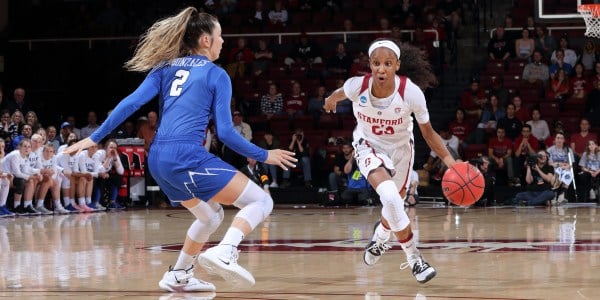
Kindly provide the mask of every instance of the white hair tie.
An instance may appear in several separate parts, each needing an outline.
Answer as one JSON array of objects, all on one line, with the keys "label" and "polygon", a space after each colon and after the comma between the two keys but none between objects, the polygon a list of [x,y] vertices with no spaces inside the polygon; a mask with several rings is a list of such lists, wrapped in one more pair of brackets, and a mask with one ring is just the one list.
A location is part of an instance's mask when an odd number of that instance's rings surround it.
[{"label": "white hair tie", "polygon": [[401,55],[400,49],[397,45],[397,44],[392,41],[388,40],[381,40],[375,42],[369,47],[368,52],[369,56],[371,56],[372,52],[376,49],[380,47],[384,47],[389,49],[393,51],[400,60],[400,53]]}]

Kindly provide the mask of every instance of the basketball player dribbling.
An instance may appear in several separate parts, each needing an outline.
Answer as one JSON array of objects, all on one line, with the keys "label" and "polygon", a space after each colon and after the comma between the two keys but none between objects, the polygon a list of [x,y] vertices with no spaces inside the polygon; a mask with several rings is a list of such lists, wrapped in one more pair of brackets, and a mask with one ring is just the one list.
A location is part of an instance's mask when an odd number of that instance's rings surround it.
[{"label": "basketball player dribbling", "polygon": [[[424,95],[421,89],[435,84],[436,80],[430,65],[416,47],[406,45],[401,48],[392,40],[379,39],[370,44],[369,51],[371,74],[349,78],[342,87],[334,91],[325,101],[324,108],[326,112],[335,112],[336,103],[347,98],[352,101],[354,115],[357,120],[357,125],[353,133],[353,145],[357,162],[360,170],[379,195],[382,206],[381,219],[375,224],[374,233],[364,252],[364,262],[370,266],[378,262],[384,252],[390,249],[390,234],[394,233],[406,254],[407,262],[400,265],[403,270],[409,265],[418,283],[425,283],[436,275],[436,270],[426,262],[418,249],[414,240],[409,218],[404,210],[404,201],[409,183],[410,172],[414,163],[413,112],[428,146],[449,166],[456,163],[431,125]],[[402,72],[409,77],[395,75],[401,68],[400,58],[403,58]]]},{"label": "basketball player dribbling", "polygon": [[[150,72],[137,89],[118,104],[109,116],[92,135],[64,149],[65,153],[75,153],[96,144],[143,105],[158,96],[160,110],[158,127],[148,154],[148,164],[152,175],[173,205],[181,205],[188,209],[196,218],[187,231],[186,239],[177,261],[164,275],[158,287],[171,292],[186,292],[215,291],[215,285],[193,277],[194,262],[197,256],[202,267],[221,276],[233,284],[244,286],[254,285],[255,280],[251,273],[237,264],[238,252],[237,247],[250,232],[272,212],[273,204],[271,196],[233,167],[207,151],[203,144],[210,118],[214,119],[218,136],[227,146],[244,156],[285,168],[296,166],[293,152],[277,149],[267,151],[247,141],[233,129],[230,105],[232,91],[231,82],[226,72],[220,67],[213,63],[219,56],[223,43],[220,24],[214,16],[199,12],[192,6],[175,15],[156,22],[142,37],[133,57],[124,65],[131,71]],[[233,205],[240,209],[219,245],[210,248],[200,254],[204,244],[223,221],[223,210],[220,204]]]}]

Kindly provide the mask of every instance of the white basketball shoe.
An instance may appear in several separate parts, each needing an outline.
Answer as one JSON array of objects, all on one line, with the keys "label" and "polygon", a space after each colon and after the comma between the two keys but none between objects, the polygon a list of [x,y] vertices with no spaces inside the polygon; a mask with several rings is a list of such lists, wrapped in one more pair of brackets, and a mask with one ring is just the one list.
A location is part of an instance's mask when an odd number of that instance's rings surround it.
[{"label": "white basketball shoe", "polygon": [[188,270],[180,269],[174,270],[171,266],[169,269],[163,276],[159,283],[159,287],[170,292],[213,292],[216,290],[215,286],[211,283],[197,279],[198,278],[193,277],[193,264]]},{"label": "white basketball shoe", "polygon": [[255,285],[255,280],[251,273],[237,263],[238,256],[238,252],[237,248],[231,245],[218,245],[208,249],[203,253],[199,255],[198,260],[201,266],[208,271],[216,274],[220,276],[231,284],[240,287],[249,287]]}]

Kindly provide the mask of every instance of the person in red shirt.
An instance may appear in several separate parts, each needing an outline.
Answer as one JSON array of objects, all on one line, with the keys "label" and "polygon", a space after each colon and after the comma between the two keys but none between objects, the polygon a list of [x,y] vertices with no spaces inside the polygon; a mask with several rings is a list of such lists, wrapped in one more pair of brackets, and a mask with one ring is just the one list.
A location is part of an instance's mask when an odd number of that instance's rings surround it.
[{"label": "person in red shirt", "polygon": [[500,127],[496,129],[496,137],[490,138],[488,145],[488,155],[495,164],[495,169],[498,170],[506,171],[508,182],[510,186],[516,185],[516,181],[514,179],[514,167],[512,158],[513,150],[513,145],[512,141],[505,136],[505,129]]},{"label": "person in red shirt", "polygon": [[448,130],[452,135],[456,136],[459,140],[461,147],[466,147],[466,139],[471,133],[473,129],[473,123],[464,118],[466,117],[465,110],[460,107],[456,109],[455,116],[455,120],[451,121],[448,126]]},{"label": "person in red shirt", "polygon": [[582,118],[580,121],[580,132],[574,133],[570,136],[570,146],[577,155],[581,157],[585,151],[588,141],[592,140],[593,142],[598,140],[597,134],[590,132],[590,121],[586,118]]},{"label": "person in red shirt", "polygon": [[254,57],[254,53],[250,47],[248,47],[246,37],[238,37],[236,47],[233,47],[228,54],[227,58],[229,62],[225,68],[231,79],[235,79],[237,75],[239,77],[243,77],[251,70],[252,64]]},{"label": "person in red shirt", "polygon": [[470,88],[466,90],[461,94],[460,99],[461,106],[465,111],[468,117],[472,117],[475,119],[479,119],[481,115],[482,109],[484,106],[486,98],[484,89],[480,87],[479,80],[476,78],[472,78]]},{"label": "person in red shirt", "polygon": [[515,182],[520,179],[524,177],[524,165],[526,161],[528,156],[536,154],[540,147],[538,140],[531,133],[531,125],[527,124],[524,124],[521,130],[521,134],[514,140],[513,146],[515,161],[514,169],[515,175]]},{"label": "person in red shirt", "polygon": [[531,120],[531,112],[527,108],[523,106],[522,98],[518,95],[514,95],[512,99],[512,104],[514,104],[515,108],[515,115],[517,119],[524,123],[530,120]]},{"label": "person in red shirt", "polygon": [[294,119],[298,116],[304,115],[307,106],[308,100],[305,93],[302,91],[300,83],[297,81],[293,81],[292,86],[291,93],[284,98],[283,105],[284,110],[289,117],[290,127],[293,126]]}]

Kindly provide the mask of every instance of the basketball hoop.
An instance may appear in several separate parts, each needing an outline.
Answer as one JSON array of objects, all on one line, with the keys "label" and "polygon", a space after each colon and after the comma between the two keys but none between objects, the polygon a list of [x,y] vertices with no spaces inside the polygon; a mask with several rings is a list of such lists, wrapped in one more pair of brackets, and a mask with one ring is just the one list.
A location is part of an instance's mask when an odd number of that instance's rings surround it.
[{"label": "basketball hoop", "polygon": [[591,37],[600,38],[600,4],[585,4],[578,6],[578,11],[584,19],[586,25],[586,29],[585,36]]}]

